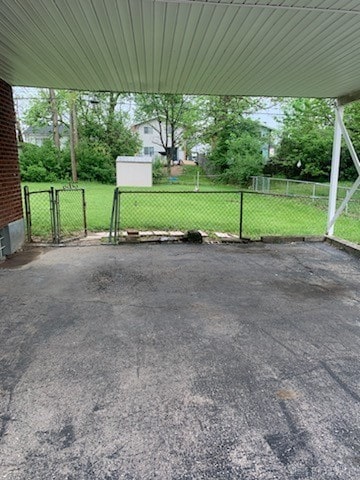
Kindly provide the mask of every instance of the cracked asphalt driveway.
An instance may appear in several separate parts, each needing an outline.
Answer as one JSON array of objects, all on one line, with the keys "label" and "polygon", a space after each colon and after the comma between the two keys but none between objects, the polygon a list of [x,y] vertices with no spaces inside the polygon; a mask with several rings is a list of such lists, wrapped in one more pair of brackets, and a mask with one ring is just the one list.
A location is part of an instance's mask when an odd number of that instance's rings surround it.
[{"label": "cracked asphalt driveway", "polygon": [[180,480],[195,479],[285,480],[300,479],[329,480],[353,480],[360,477],[360,372],[359,368],[360,336],[360,262],[324,243],[280,245],[131,245],[48,249],[25,265],[0,270],[0,478],[13,480],[164,479]]}]

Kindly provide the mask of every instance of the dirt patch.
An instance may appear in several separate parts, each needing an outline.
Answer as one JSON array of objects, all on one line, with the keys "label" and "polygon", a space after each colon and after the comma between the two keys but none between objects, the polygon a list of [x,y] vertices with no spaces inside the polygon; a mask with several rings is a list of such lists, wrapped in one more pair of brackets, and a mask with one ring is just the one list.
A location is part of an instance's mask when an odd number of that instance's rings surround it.
[{"label": "dirt patch", "polygon": [[298,397],[298,393],[292,390],[287,390],[283,389],[276,392],[276,395],[279,399],[284,400],[292,400],[297,398]]},{"label": "dirt patch", "polygon": [[10,255],[6,257],[5,261],[0,262],[0,269],[15,269],[23,266],[28,264],[34,260],[43,253],[43,248],[28,248]]}]

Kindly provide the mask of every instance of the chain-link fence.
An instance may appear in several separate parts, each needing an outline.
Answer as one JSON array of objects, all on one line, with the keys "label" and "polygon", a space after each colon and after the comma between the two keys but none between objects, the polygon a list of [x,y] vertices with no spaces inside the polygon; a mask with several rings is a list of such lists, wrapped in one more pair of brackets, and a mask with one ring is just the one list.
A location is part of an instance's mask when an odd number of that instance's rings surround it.
[{"label": "chain-link fence", "polygon": [[55,222],[54,191],[53,189],[37,191],[29,191],[28,187],[24,186],[24,198],[26,223],[27,239],[29,242],[44,241],[55,241]]},{"label": "chain-link fence", "polygon": [[149,230],[172,230],[195,229],[210,231],[227,231],[239,234],[240,204],[241,195],[237,192],[151,192],[147,193],[133,192],[120,193],[120,228],[138,228]]},{"label": "chain-link fence", "polygon": [[58,239],[59,242],[67,238],[72,237],[82,236],[87,234],[86,214],[85,189],[64,189],[55,191],[56,205],[56,223]]},{"label": "chain-link fence", "polygon": [[[251,177],[252,181],[251,187],[255,192],[268,193],[283,194],[289,196],[294,196],[298,195],[310,197],[314,199],[318,197],[329,197],[330,188],[330,184],[315,182],[289,179],[285,179],[273,177],[254,176]],[[338,185],[337,198],[345,198],[351,188],[343,185]],[[360,201],[360,187],[355,193],[353,197],[354,201]]]},{"label": "chain-link fence", "polygon": [[254,194],[246,193],[244,197],[243,231],[245,236],[256,240],[262,236],[282,235],[283,236],[305,236],[324,235],[326,230],[327,214],[327,199],[320,199],[314,203],[310,198],[302,196],[292,197],[287,197],[282,195],[260,194]]},{"label": "chain-link fence", "polygon": [[[207,232],[210,236],[217,232],[231,233],[243,238],[258,239],[262,236],[275,235],[298,236],[324,235],[326,230],[328,199],[324,197],[315,199],[304,196],[292,196],[265,194],[246,191],[188,192],[169,192],[165,191],[151,192],[127,191],[123,193],[116,189],[117,194],[116,198],[117,204],[113,209],[113,215],[112,230],[116,232],[121,230],[130,229],[153,231],[163,231],[199,229]],[[336,234],[355,242],[360,242],[360,202],[353,202],[352,207],[354,214],[344,214],[337,220]]]},{"label": "chain-link fence", "polygon": [[83,236],[87,235],[85,193],[84,189],[71,188],[60,190],[55,190],[52,186],[49,190],[35,191],[30,191],[26,185],[24,188],[24,197],[25,213],[27,232],[27,241],[32,242],[41,241],[59,243],[68,238]]},{"label": "chain-link fence", "polygon": [[167,185],[189,186],[193,188],[201,188],[209,186],[213,186],[214,183],[219,182],[220,184],[221,175],[210,175],[203,173],[199,171],[195,172],[187,172],[183,173],[175,174],[169,176],[165,175],[155,180],[154,185],[160,185],[163,187]]}]

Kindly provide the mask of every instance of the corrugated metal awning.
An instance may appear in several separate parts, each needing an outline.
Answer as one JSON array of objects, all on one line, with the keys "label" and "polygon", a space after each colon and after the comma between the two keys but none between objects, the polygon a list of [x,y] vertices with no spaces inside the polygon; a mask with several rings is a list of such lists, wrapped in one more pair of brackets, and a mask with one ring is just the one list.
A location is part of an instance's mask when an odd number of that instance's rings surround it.
[{"label": "corrugated metal awning", "polygon": [[101,0],[0,0],[0,77],[12,85],[36,86],[93,90],[107,90],[141,92],[174,92],[194,94],[218,94],[282,96],[339,97],[349,95],[360,90],[360,2],[355,0]]}]

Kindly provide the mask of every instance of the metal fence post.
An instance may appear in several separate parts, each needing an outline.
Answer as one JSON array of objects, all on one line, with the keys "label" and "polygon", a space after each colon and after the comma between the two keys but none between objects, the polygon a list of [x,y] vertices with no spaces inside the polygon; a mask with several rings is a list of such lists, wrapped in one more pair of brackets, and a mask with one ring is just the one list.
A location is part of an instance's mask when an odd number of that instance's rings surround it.
[{"label": "metal fence post", "polygon": [[29,187],[28,186],[24,186],[24,199],[25,207],[26,223],[27,237],[27,241],[30,242],[32,241],[31,222],[30,196],[29,189]]},{"label": "metal fence post", "polygon": [[244,192],[240,192],[240,214],[239,231],[239,239],[242,239],[243,225],[243,202]]},{"label": "metal fence post", "polygon": [[87,236],[87,225],[86,208],[85,190],[86,189],[81,189],[82,193],[82,200],[83,214],[84,230],[84,234],[86,238]]},{"label": "metal fence post", "polygon": [[115,205],[116,191],[117,190],[115,187],[114,191],[113,198],[111,215],[110,220],[109,237],[109,243],[111,243],[113,234],[113,230],[114,214]]},{"label": "metal fence post", "polygon": [[55,209],[55,243],[59,244],[60,243],[61,233],[60,214],[60,207],[59,194],[59,190],[55,190],[55,201],[54,205]]},{"label": "metal fence post", "polygon": [[49,193],[50,205],[50,216],[52,235],[52,239],[53,243],[57,243],[57,236],[56,215],[56,207],[55,198],[54,187],[50,187]]},{"label": "metal fence post", "polygon": [[114,192],[112,210],[110,223],[109,238],[109,243],[113,242],[112,241],[112,237],[114,239],[115,244],[117,240],[117,233],[118,223],[117,219],[118,215],[118,208],[119,190],[117,186],[114,190]]},{"label": "metal fence post", "polygon": [[117,200],[116,204],[115,215],[115,239],[116,243],[118,243],[120,235],[120,208],[121,204],[120,200],[121,196],[121,192],[118,190]]}]

